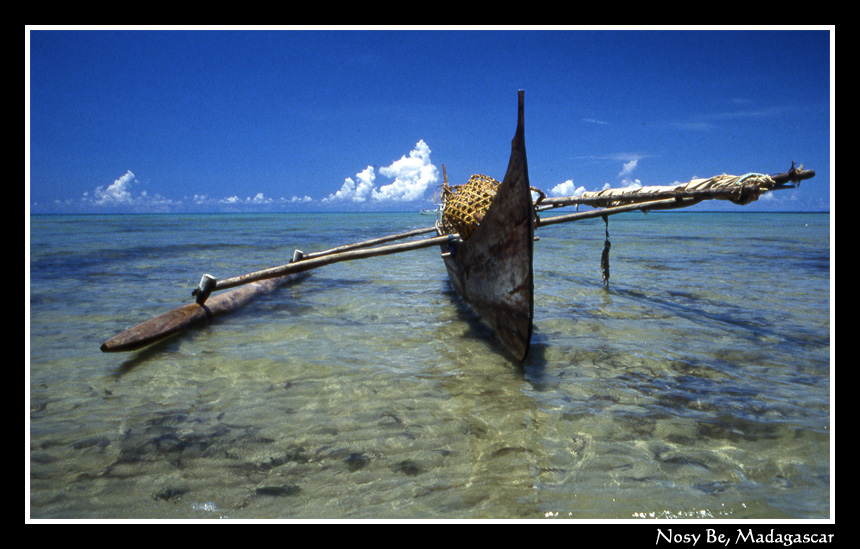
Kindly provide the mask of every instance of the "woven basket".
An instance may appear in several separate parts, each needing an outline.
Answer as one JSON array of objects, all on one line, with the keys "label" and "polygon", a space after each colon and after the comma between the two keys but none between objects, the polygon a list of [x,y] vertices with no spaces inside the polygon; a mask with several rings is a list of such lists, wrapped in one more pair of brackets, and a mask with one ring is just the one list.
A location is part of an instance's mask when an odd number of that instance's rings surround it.
[{"label": "woven basket", "polygon": [[489,208],[500,184],[494,179],[484,175],[472,175],[465,185],[449,186],[445,185],[442,189],[442,198],[444,206],[442,217],[442,229],[449,234],[458,233],[465,241],[469,238],[482,220]]}]

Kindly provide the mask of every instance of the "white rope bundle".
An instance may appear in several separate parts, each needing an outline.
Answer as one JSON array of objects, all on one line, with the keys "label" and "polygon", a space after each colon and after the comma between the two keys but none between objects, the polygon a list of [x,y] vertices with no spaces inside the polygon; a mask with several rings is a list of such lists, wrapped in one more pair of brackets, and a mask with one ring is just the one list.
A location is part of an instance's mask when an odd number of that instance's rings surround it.
[{"label": "white rope bundle", "polygon": [[749,173],[741,176],[724,174],[706,179],[695,179],[687,183],[675,185],[612,189],[586,192],[577,197],[559,198],[551,198],[546,201],[555,204],[563,202],[567,204],[585,204],[598,207],[608,207],[674,197],[693,197],[729,200],[739,204],[745,204],[757,200],[759,196],[776,185],[775,181],[767,174]]}]

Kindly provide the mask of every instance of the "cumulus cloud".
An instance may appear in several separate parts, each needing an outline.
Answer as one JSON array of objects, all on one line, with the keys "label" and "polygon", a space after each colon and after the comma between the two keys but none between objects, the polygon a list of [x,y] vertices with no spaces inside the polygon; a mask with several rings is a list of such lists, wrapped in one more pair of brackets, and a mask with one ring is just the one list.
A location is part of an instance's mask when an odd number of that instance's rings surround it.
[{"label": "cumulus cloud", "polygon": [[372,197],[376,200],[412,201],[422,198],[427,188],[438,181],[438,170],[430,162],[430,150],[424,141],[420,140],[409,154],[396,161],[389,166],[380,169],[380,173],[385,176],[394,179],[393,183],[380,187],[378,191],[374,189]]},{"label": "cumulus cloud", "polygon": [[340,201],[363,202],[370,200],[379,202],[388,201],[415,201],[423,198],[428,187],[437,183],[439,178],[437,169],[430,161],[430,149],[424,141],[420,140],[412,151],[390,165],[379,169],[379,174],[394,181],[378,187],[375,186],[376,174],[373,166],[369,166],[355,176],[346,178],[340,190],[329,195],[323,202]]},{"label": "cumulus cloud", "polygon": [[373,184],[376,178],[373,166],[368,166],[363,170],[355,175],[358,183],[350,177],[346,178],[340,190],[323,199],[324,202],[331,201],[340,201],[365,202],[369,197],[373,188]]},{"label": "cumulus cloud", "polygon": [[137,209],[147,211],[164,211],[173,206],[180,205],[182,201],[176,201],[165,197],[157,193],[150,195],[145,189],[135,194],[133,189],[139,182],[132,171],[128,171],[106,187],[102,186],[96,187],[91,197],[90,192],[84,192],[81,199],[81,203],[88,206],[127,209]]},{"label": "cumulus cloud", "polygon": [[93,202],[98,205],[130,205],[134,203],[134,198],[130,188],[137,182],[134,174],[129,170],[106,188],[100,186],[95,189],[94,194]]},{"label": "cumulus cloud", "polygon": [[585,192],[585,187],[581,186],[577,187],[570,178],[569,180],[554,186],[549,192],[549,196],[560,197],[566,197],[579,196]]}]

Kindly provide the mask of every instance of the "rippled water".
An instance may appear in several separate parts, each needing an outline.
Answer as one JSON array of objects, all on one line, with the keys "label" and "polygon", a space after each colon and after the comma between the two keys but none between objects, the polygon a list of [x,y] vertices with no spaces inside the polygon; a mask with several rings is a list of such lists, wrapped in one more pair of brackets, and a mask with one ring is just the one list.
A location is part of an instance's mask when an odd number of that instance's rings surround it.
[{"label": "rippled water", "polygon": [[418,214],[333,214],[110,216],[35,216],[30,218],[29,498],[33,518],[730,518],[827,518],[831,512],[830,218],[825,214],[651,214],[620,215],[610,220],[612,278],[608,292],[602,288],[599,266],[605,230],[601,220],[543,228],[535,248],[536,296],[533,350],[524,365],[514,364],[496,350],[451,291],[437,249],[328,266],[198,330],[131,354],[102,354],[98,345],[123,329],[186,302],[203,271],[225,277],[288,262],[294,248],[313,251],[433,224]]}]

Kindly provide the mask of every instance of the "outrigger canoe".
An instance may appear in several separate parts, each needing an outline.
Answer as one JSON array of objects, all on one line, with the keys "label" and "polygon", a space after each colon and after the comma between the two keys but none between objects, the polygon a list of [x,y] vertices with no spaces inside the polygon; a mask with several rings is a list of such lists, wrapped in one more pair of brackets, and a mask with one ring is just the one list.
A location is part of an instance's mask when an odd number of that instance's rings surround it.
[{"label": "outrigger canoe", "polygon": [[[452,287],[465,303],[474,311],[502,348],[518,361],[524,360],[529,352],[534,317],[534,281],[533,262],[535,229],[544,226],[602,217],[607,225],[607,238],[601,262],[604,273],[604,285],[608,284],[609,216],[623,212],[683,208],[705,200],[720,199],[743,205],[756,200],[766,192],[797,187],[802,180],[814,177],[815,171],[793,166],[787,173],[771,175],[752,173],[739,176],[721,175],[674,185],[598,191],[574,197],[554,197],[542,203],[545,194],[530,186],[524,134],[524,93],[518,92],[518,120],[507,171],[501,183],[485,176],[475,176],[466,184],[448,188],[446,174],[439,212],[435,226],[343,246],[325,251],[307,254],[297,250],[288,264],[221,280],[206,274],[192,294],[196,300],[131,328],[106,341],[100,348],[104,353],[136,350],[242,306],[255,297],[272,291],[301,273],[332,263],[380,256],[439,246]],[[585,205],[596,209],[540,219],[539,214],[547,209]],[[391,245],[377,245],[433,232],[438,236]],[[211,292],[228,290],[209,299]],[[541,196],[536,201],[531,197],[534,190]],[[469,210],[465,216],[454,215]]]}]

